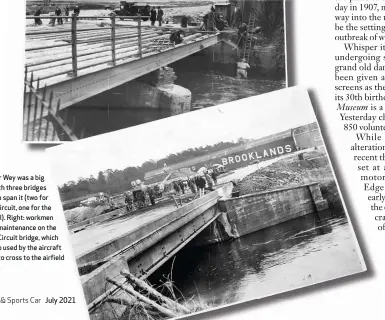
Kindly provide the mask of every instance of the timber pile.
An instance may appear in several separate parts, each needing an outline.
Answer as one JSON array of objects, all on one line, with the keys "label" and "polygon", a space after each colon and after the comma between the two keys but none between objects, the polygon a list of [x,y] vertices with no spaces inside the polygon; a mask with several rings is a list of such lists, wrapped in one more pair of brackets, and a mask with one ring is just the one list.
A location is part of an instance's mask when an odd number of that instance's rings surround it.
[{"label": "timber pile", "polygon": [[121,290],[125,292],[124,298],[120,296],[119,298],[110,295],[106,297],[105,302],[126,306],[126,308],[121,319],[142,319],[138,313],[138,309],[142,311],[144,320],[148,314],[153,318],[172,318],[187,315],[191,313],[189,309],[175,301],[161,294],[143,280],[137,278],[127,270],[123,269],[120,273],[127,281],[112,279],[107,276],[106,281],[112,284]]}]

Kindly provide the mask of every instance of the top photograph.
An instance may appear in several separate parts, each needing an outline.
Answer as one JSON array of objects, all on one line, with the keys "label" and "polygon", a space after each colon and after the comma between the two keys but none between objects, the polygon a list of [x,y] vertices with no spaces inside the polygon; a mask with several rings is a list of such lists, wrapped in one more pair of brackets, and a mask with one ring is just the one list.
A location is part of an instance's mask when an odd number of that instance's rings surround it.
[{"label": "top photograph", "polygon": [[233,101],[282,89],[287,87],[285,24],[285,1],[254,0],[204,1],[170,0],[152,0],[144,2],[110,1],[89,0],[83,1],[26,1],[25,62],[23,117],[23,141],[31,143],[59,143],[78,140]]}]

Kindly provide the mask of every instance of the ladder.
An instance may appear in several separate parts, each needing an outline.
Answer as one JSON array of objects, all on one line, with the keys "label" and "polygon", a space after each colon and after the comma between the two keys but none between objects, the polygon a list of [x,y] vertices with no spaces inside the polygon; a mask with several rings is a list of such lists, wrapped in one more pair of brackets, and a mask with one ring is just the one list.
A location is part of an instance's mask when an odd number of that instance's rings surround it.
[{"label": "ladder", "polygon": [[244,47],[243,58],[245,59],[248,64],[249,62],[250,56],[253,49],[252,44],[253,46],[253,34],[249,31],[251,31],[255,28],[256,20],[256,15],[254,11],[250,12],[249,21],[247,28],[247,33]]}]

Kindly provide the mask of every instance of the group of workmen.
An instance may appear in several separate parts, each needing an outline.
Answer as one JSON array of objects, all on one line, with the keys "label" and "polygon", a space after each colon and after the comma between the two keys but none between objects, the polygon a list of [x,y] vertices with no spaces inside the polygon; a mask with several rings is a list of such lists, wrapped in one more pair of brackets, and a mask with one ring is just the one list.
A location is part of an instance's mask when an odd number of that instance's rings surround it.
[{"label": "group of workmen", "polygon": [[[51,17],[49,24],[54,27],[56,23],[56,19],[58,25],[62,25],[63,24],[63,20],[62,16],[64,16],[64,20],[67,22],[70,15],[70,8],[67,4],[63,10],[58,6],[56,6],[53,19]],[[79,16],[80,12],[80,6],[76,5],[73,10],[73,14],[77,16]],[[34,15],[35,17],[39,17],[42,13],[43,8],[39,7],[35,13]],[[35,25],[39,26],[43,24],[40,18],[35,18]]]},{"label": "group of workmen", "polygon": [[151,25],[154,26],[155,26],[156,21],[158,21],[158,25],[161,26],[162,26],[163,19],[164,13],[160,6],[157,11],[155,7],[152,7],[151,11],[150,12],[150,17]]},{"label": "group of workmen", "polygon": [[174,181],[172,184],[173,188],[177,194],[185,194],[185,189],[188,187],[193,194],[199,194],[199,197],[201,197],[205,194],[205,190],[213,191],[214,187],[217,183],[218,174],[215,169],[209,171],[205,171],[205,172],[191,177],[186,180]]},{"label": "group of workmen", "polygon": [[[144,195],[144,201],[145,207],[151,206],[155,206],[156,202],[155,200],[156,196],[155,194],[155,190],[149,187],[147,189],[143,191]],[[126,206],[127,213],[128,212],[134,211],[137,209],[134,203],[134,196],[133,192],[129,191],[128,190],[125,194],[125,199],[124,199]]]}]

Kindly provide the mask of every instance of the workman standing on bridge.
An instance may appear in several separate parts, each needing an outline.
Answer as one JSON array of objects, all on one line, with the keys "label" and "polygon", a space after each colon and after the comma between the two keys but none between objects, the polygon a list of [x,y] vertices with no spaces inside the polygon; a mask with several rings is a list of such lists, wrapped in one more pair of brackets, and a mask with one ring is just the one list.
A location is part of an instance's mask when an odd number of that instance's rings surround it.
[{"label": "workman standing on bridge", "polygon": [[[38,17],[41,15],[42,8],[40,6],[35,13],[35,16]],[[35,24],[38,26],[42,25],[42,22],[40,18],[35,18]]]},{"label": "workman standing on bridge", "polygon": [[250,67],[250,66],[243,57],[237,64],[237,79],[247,79],[247,69],[251,68]]},{"label": "workman standing on bridge", "polygon": [[207,23],[206,30],[209,31],[214,31],[215,29],[215,9],[212,5],[210,12],[207,15]]},{"label": "workman standing on bridge", "polygon": [[157,20],[159,24],[159,26],[162,26],[163,17],[164,13],[162,9],[159,7],[158,6],[157,19]]},{"label": "workman standing on bridge", "polygon": [[126,208],[127,212],[129,212],[133,211],[133,197],[131,192],[127,192],[125,196],[125,200]]},{"label": "workman standing on bridge", "polygon": [[74,14],[77,16],[81,15],[80,14],[80,9],[78,5],[76,5],[74,9]]},{"label": "workman standing on bridge", "polygon": [[155,26],[156,19],[157,15],[156,8],[154,7],[153,6],[150,12],[150,17],[151,25],[154,26]]},{"label": "workman standing on bridge", "polygon": [[185,188],[184,183],[185,182],[181,181],[179,182],[179,186],[182,192],[182,194],[185,194]]},{"label": "workman standing on bridge", "polygon": [[65,10],[65,17],[66,15],[65,21],[68,22],[68,18],[70,10],[69,5],[66,5]]},{"label": "workman standing on bridge", "polygon": [[217,170],[214,168],[212,171],[211,176],[214,182],[214,184],[217,184],[217,179],[218,173],[217,175]]},{"label": "workman standing on bridge", "polygon": [[238,46],[239,48],[243,48],[246,39],[247,33],[247,27],[246,23],[244,23],[239,27],[238,32]]},{"label": "workman standing on bridge", "polygon": [[62,25],[63,23],[63,19],[61,17],[62,11],[59,6],[57,6],[55,12],[55,14],[58,18],[57,17],[58,25]]},{"label": "workman standing on bridge", "polygon": [[148,191],[150,201],[152,206],[155,206],[156,202],[155,204],[155,193],[153,189],[151,188],[149,188]]},{"label": "workman standing on bridge", "polygon": [[194,177],[190,177],[188,180],[187,185],[188,183],[188,186],[194,195],[195,194],[197,193],[195,182],[195,178]]},{"label": "workman standing on bridge", "polygon": [[181,18],[181,27],[183,28],[187,28],[188,24],[188,17],[185,15],[184,14]]},{"label": "workman standing on bridge", "polygon": [[173,187],[177,194],[181,193],[180,192],[180,189],[178,183],[177,182],[173,182]]},{"label": "workman standing on bridge", "polygon": [[199,175],[199,176],[196,177],[196,184],[198,188],[200,198],[201,197],[203,197],[205,192],[204,189],[205,189],[206,181],[203,177]]}]

